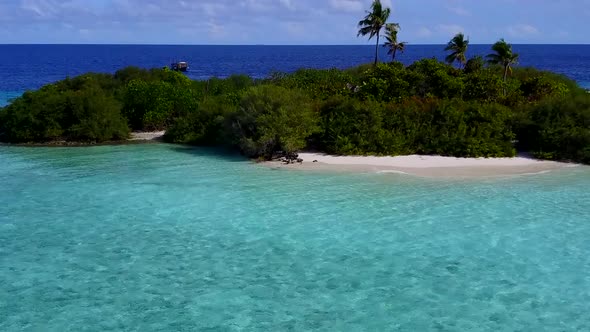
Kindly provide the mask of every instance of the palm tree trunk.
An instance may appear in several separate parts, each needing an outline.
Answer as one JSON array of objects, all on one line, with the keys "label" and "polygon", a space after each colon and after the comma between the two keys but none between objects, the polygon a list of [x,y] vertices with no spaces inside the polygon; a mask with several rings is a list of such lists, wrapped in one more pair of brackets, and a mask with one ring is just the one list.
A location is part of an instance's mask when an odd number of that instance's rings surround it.
[{"label": "palm tree trunk", "polygon": [[375,60],[374,64],[377,65],[378,61],[378,54],[379,40],[380,34],[379,36],[380,30],[377,34],[376,48],[375,51]]},{"label": "palm tree trunk", "polygon": [[392,58],[392,62],[396,61],[395,60],[397,50],[398,49],[394,47],[393,52]]}]

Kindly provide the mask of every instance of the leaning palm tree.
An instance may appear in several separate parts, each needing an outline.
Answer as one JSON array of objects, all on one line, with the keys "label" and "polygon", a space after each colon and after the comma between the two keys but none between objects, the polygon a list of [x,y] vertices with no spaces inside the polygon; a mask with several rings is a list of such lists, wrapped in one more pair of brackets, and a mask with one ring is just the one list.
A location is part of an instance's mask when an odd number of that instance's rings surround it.
[{"label": "leaning palm tree", "polygon": [[492,50],[496,53],[494,53],[487,55],[489,65],[490,64],[503,66],[504,70],[504,81],[506,81],[508,73],[512,71],[511,66],[517,64],[518,62],[519,55],[512,52],[512,45],[509,44],[502,38],[492,46]]},{"label": "leaning palm tree", "polygon": [[398,42],[397,37],[400,27],[398,23],[391,23],[386,25],[386,33],[385,35],[386,41],[383,46],[388,49],[388,54],[392,54],[392,61],[395,61],[396,54],[399,50],[399,52],[403,53],[407,44],[406,42]]},{"label": "leaning palm tree", "polygon": [[375,65],[378,61],[378,53],[379,41],[380,33],[383,27],[386,23],[389,17],[391,12],[390,8],[383,8],[380,0],[374,0],[371,7],[371,11],[366,11],[367,14],[364,19],[359,22],[358,25],[359,29],[358,36],[364,36],[369,35],[369,40],[376,36],[377,38],[375,52]]},{"label": "leaning palm tree", "polygon": [[452,51],[446,58],[446,62],[452,64],[455,62],[459,62],[460,67],[464,66],[466,62],[466,54],[469,43],[469,39],[465,39],[464,33],[458,33],[450,40],[445,49],[445,51]]}]

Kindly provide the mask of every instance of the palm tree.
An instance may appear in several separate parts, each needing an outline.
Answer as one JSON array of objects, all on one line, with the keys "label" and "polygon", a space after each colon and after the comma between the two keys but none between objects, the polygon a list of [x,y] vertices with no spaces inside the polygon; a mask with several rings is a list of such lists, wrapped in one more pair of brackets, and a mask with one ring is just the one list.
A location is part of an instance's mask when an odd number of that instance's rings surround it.
[{"label": "palm tree", "polygon": [[459,62],[460,67],[464,66],[466,62],[466,54],[469,43],[469,39],[465,39],[464,33],[458,33],[450,40],[445,49],[445,51],[452,51],[446,58],[446,62],[452,65],[455,61]]},{"label": "palm tree", "polygon": [[406,42],[398,42],[397,37],[400,27],[398,23],[391,23],[386,25],[386,36],[385,34],[386,41],[383,46],[388,49],[388,54],[392,54],[392,61],[395,61],[397,51],[403,53],[407,44]]},{"label": "palm tree", "polygon": [[496,53],[494,53],[487,55],[488,61],[489,64],[498,65],[502,65],[504,69],[504,81],[506,81],[508,73],[512,71],[511,66],[517,64],[518,62],[519,55],[512,52],[512,45],[509,44],[502,38],[492,46],[492,50]]},{"label": "palm tree", "polygon": [[364,19],[359,22],[358,25],[359,29],[358,36],[364,36],[369,35],[369,40],[376,36],[377,38],[375,52],[375,65],[378,61],[378,55],[379,39],[381,30],[386,23],[389,17],[391,12],[390,8],[383,8],[380,0],[374,0],[371,6],[371,11],[366,11],[367,14]]}]

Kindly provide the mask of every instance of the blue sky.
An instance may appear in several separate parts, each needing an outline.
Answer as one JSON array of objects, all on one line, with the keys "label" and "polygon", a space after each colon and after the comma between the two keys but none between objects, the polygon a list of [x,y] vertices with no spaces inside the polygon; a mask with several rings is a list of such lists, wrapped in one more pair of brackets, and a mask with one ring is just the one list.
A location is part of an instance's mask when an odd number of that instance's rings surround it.
[{"label": "blue sky", "polygon": [[[367,44],[364,39],[356,37],[356,24],[370,5],[371,0],[0,0],[0,43],[121,43],[174,44]],[[490,43],[502,37],[513,43],[590,43],[590,0],[382,0],[393,9],[391,21],[401,23],[400,39],[415,44],[445,43],[458,31],[468,34],[472,43]]]}]

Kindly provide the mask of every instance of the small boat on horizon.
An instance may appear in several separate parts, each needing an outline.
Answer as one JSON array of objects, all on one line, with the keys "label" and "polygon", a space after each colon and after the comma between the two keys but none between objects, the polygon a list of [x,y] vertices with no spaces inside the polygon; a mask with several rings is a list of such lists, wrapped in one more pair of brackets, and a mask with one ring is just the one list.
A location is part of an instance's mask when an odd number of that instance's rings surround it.
[{"label": "small boat on horizon", "polygon": [[178,62],[175,62],[171,64],[170,69],[176,71],[185,72],[188,70],[189,66],[188,67],[188,62],[182,61]]}]

